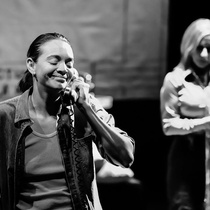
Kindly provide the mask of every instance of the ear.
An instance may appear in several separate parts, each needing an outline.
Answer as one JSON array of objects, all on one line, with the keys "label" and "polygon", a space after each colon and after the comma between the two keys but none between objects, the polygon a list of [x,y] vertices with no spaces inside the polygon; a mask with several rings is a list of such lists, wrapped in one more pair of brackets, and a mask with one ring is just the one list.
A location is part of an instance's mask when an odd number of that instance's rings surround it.
[{"label": "ear", "polygon": [[32,75],[34,76],[36,74],[35,69],[35,63],[32,58],[27,58],[26,63],[27,68]]}]

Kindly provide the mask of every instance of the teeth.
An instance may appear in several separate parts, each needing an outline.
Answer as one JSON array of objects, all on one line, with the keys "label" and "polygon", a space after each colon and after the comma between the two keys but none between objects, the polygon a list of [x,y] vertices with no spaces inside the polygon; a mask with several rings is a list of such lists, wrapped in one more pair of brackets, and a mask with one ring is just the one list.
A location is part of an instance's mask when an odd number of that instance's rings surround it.
[{"label": "teeth", "polygon": [[54,75],[54,77],[62,78],[63,79],[67,79],[65,77],[59,76]]}]

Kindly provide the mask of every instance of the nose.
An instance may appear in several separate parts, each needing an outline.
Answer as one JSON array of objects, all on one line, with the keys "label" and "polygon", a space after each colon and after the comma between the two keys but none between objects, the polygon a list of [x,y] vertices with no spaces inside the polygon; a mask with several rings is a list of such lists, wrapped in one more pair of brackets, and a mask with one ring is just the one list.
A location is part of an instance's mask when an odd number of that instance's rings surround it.
[{"label": "nose", "polygon": [[66,75],[64,74],[68,73],[69,70],[68,69],[67,64],[66,66],[65,62],[61,62],[58,67],[57,72],[63,75]]},{"label": "nose", "polygon": [[207,59],[208,59],[209,54],[207,48],[203,48],[203,49],[200,54],[201,57]]}]

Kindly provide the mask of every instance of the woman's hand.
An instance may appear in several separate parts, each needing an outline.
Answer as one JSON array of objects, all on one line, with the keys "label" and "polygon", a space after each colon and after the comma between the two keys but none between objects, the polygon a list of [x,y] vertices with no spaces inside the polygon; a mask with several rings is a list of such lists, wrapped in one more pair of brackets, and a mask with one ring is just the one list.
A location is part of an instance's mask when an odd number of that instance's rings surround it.
[{"label": "woman's hand", "polygon": [[69,96],[70,100],[71,100],[72,104],[75,103],[80,106],[81,106],[85,103],[88,104],[89,102],[89,93],[90,85],[85,82],[83,77],[79,76],[79,74],[77,70],[76,69],[72,69],[74,70],[71,80],[69,82],[68,86],[66,88],[66,92]]},{"label": "woman's hand", "polygon": [[85,102],[85,104],[89,104],[89,88],[90,88],[89,84],[85,83],[83,78],[81,77],[77,77],[79,78],[75,78],[72,82],[71,87],[71,94],[73,98],[74,101],[72,101],[80,106],[82,106]]}]

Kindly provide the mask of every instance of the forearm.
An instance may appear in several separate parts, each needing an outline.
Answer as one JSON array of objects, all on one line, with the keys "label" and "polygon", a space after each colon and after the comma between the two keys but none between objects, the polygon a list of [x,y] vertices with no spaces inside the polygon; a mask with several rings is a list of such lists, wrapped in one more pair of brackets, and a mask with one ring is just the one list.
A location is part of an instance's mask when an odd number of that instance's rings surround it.
[{"label": "forearm", "polygon": [[209,129],[210,116],[207,117],[205,117],[197,119],[186,119],[188,118],[183,119],[177,118],[163,119],[163,130],[164,134],[169,136],[172,135],[184,135],[196,132],[205,131],[203,130]]},{"label": "forearm", "polygon": [[80,109],[87,118],[89,122],[97,136],[100,136],[102,142],[101,142],[106,153],[112,160],[115,164],[120,165],[124,167],[128,167],[133,163],[134,159],[134,145],[130,137],[126,135],[120,133],[117,128],[114,127],[109,125],[105,121],[100,118],[92,108],[91,106],[86,104],[85,106],[81,107],[80,108]]}]

